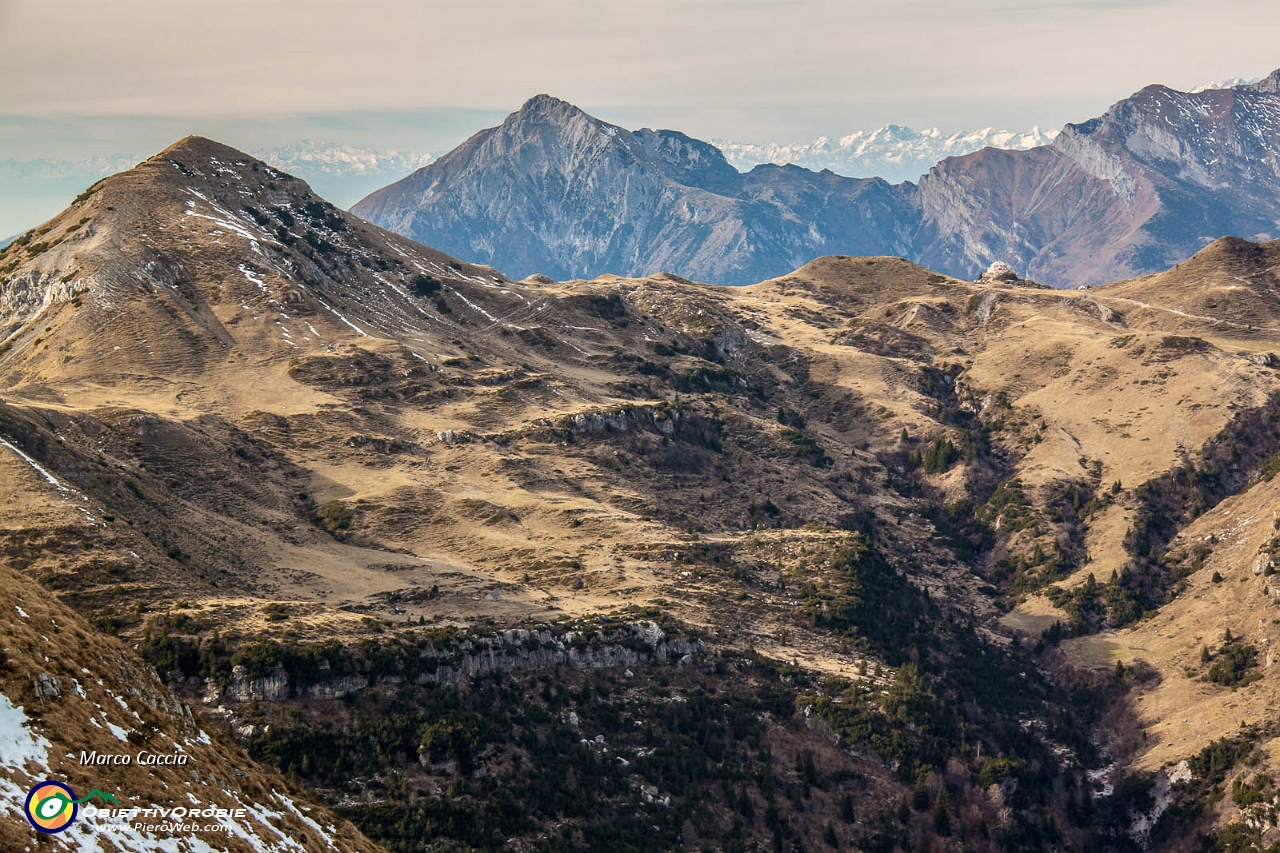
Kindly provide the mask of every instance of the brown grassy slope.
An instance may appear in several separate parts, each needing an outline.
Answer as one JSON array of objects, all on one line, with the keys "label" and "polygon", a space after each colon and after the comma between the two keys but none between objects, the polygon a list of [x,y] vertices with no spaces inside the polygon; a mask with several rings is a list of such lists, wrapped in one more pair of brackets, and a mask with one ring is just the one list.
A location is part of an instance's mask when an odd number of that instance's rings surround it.
[{"label": "brown grassy slope", "polygon": [[[867,453],[843,449],[823,468],[823,443],[809,450],[789,444],[768,396],[781,388],[784,403],[803,387],[804,356],[754,338],[721,293],[672,278],[556,285],[511,283],[482,268],[460,264],[323,208],[324,223],[261,228],[253,214],[314,205],[305,186],[207,140],[187,140],[130,172],[109,180],[38,234],[53,246],[37,254],[22,245],[3,258],[14,270],[3,289],[14,307],[45,286],[42,308],[15,308],[0,367],[7,383],[6,435],[57,470],[112,517],[103,528],[52,535],[48,547],[28,548],[24,500],[11,503],[11,553],[75,600],[128,628],[140,628],[146,613],[118,604],[181,595],[205,602],[230,623],[260,628],[251,600],[316,603],[325,614],[305,626],[324,635],[360,618],[332,610],[337,604],[376,605],[378,593],[439,587],[447,594],[415,607],[409,617],[517,620],[557,611],[592,612],[663,597],[671,577],[650,555],[686,542],[693,527],[742,536],[754,507],[775,499],[788,521],[838,522],[850,509],[847,494],[880,464]],[[695,621],[708,621],[701,590],[685,600]],[[856,415],[856,401],[843,396],[832,403]],[[428,276],[428,296],[416,296],[417,276]],[[344,248],[327,254],[311,245],[322,240]],[[33,476],[22,487],[52,488]]]},{"label": "brown grassy slope", "polygon": [[[1276,372],[1259,356],[1277,348],[1272,310],[1274,247],[1221,241],[1169,273],[1087,291],[1056,292],[1020,283],[962,283],[895,258],[822,258],[778,280],[732,291],[672,278],[508,282],[320,206],[304,185],[208,140],[190,140],[108,182],[0,259],[7,330],[0,369],[6,388],[0,432],[88,497],[107,527],[52,525],[31,509],[56,490],[13,456],[16,498],[3,508],[9,555],[86,609],[120,617],[120,630],[140,632],[151,614],[121,604],[185,595],[228,630],[263,631],[262,606],[285,602],[294,615],[285,628],[304,638],[359,631],[366,612],[387,619],[511,622],[655,603],[725,637],[833,671],[850,672],[856,660],[802,625],[790,590],[820,576],[830,530],[862,510],[892,525],[891,557],[925,584],[990,617],[996,612],[974,576],[920,516],[927,504],[892,487],[909,455],[939,436],[963,440],[956,418],[969,413],[989,428],[988,455],[919,479],[949,501],[985,502],[998,480],[1021,478],[1045,528],[1003,540],[989,560],[1053,541],[1042,507],[1054,485],[1071,480],[1097,491],[1120,481],[1125,492],[1085,527],[1087,561],[1066,585],[1122,567],[1133,506],[1128,490],[1190,458],[1239,411],[1263,404],[1277,388]],[[1034,631],[1062,615],[1032,596],[1006,622]],[[747,581],[716,561],[717,548],[752,570]],[[386,594],[419,592],[440,590],[390,611]]]}]

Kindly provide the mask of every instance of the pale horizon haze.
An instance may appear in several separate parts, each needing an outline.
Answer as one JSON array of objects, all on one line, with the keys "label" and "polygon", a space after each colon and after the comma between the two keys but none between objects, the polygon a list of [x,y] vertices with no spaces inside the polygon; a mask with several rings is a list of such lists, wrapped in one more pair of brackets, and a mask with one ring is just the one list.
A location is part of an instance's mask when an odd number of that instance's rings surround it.
[{"label": "pale horizon haze", "polygon": [[[1183,89],[1233,77],[1257,78],[1280,66],[1280,5],[1182,0],[981,0],[870,2],[866,0],[650,0],[642,3],[601,0],[473,0],[469,2],[230,0],[215,5],[191,2],[0,0],[0,162],[146,156],[193,132],[250,150],[312,140],[377,149],[441,152],[499,120],[533,94],[547,92],[625,127],[670,127],[703,139],[791,143],[894,124],[947,130],[1053,128],[1099,115],[1107,106],[1152,82]],[[0,239],[53,214],[78,175],[67,173],[65,183],[0,180]]]}]

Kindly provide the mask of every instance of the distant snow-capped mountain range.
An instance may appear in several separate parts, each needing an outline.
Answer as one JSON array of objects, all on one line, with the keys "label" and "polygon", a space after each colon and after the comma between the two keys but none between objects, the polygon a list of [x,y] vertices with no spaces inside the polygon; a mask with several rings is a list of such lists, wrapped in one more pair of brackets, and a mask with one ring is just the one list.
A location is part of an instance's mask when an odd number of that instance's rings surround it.
[{"label": "distant snow-capped mountain range", "polygon": [[1023,150],[1049,144],[1058,134],[1057,130],[1041,131],[1037,126],[1025,131],[1012,131],[989,128],[972,132],[965,131],[947,134],[935,127],[920,131],[893,124],[871,131],[858,131],[838,139],[823,136],[806,143],[796,144],[761,144],[713,140],[733,166],[744,172],[763,163],[792,164],[816,171],[825,169],[849,177],[880,177],[893,183],[917,179],[937,163],[948,157],[965,155],[986,147]]},{"label": "distant snow-capped mountain range", "polygon": [[[588,278],[606,272],[630,277],[663,271],[699,281],[744,285],[787,274],[823,254],[899,256],[949,275],[971,279],[997,259],[1044,284],[1067,287],[1105,283],[1169,268],[1225,234],[1260,242],[1280,238],[1280,178],[1273,166],[1280,143],[1280,69],[1256,84],[1186,93],[1154,83],[1117,102],[1102,115],[1049,134],[946,134],[893,128],[795,148],[763,147],[757,159],[799,161],[792,166],[762,163],[744,174],[746,154],[724,143],[735,163],[720,148],[673,130],[626,130],[547,94],[536,95],[504,120],[410,175],[367,196],[350,209],[363,218],[452,255],[491,265],[516,279],[539,272],[561,280]],[[877,159],[867,172],[915,178],[902,184],[805,168],[836,164],[845,172],[869,156]],[[949,157],[925,170],[937,156],[981,145],[981,149]]]},{"label": "distant snow-capped mountain range", "polygon": [[1252,85],[1257,83],[1263,78],[1257,77],[1247,79],[1239,76],[1235,76],[1222,80],[1209,83],[1190,89],[1189,92],[1193,94],[1216,89],[1231,89],[1239,87]]},{"label": "distant snow-capped mountain range", "polygon": [[302,140],[295,144],[257,151],[266,162],[295,174],[321,173],[331,175],[365,175],[406,174],[424,166],[434,157],[429,153],[380,150]]},{"label": "distant snow-capped mountain range", "polygon": [[[432,154],[373,149],[301,140],[290,145],[256,150],[255,154],[272,165],[304,177],[317,174],[336,176],[402,176],[431,162]],[[145,159],[147,155],[114,154],[78,160],[58,159],[0,160],[0,177],[23,178],[53,178],[88,176],[102,177],[128,168]]]}]

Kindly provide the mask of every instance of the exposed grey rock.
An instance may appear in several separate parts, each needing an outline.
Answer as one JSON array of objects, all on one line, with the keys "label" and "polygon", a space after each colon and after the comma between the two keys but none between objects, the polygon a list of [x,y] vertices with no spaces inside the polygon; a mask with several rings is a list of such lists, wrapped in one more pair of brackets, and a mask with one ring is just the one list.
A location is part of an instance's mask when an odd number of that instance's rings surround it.
[{"label": "exposed grey rock", "polygon": [[762,165],[744,176],[732,167],[716,147],[673,131],[627,130],[596,119],[565,102],[540,94],[496,128],[482,131],[445,157],[359,202],[351,211],[385,227],[460,256],[489,263],[518,278],[540,273],[559,279],[588,277],[603,273],[650,274],[665,270],[716,283],[744,284],[785,273],[815,257],[836,252],[855,254],[906,254],[917,213],[909,185],[894,187],[881,179],[853,179],[786,166]]},{"label": "exposed grey rock", "polygon": [[[689,664],[707,652],[704,641],[668,637],[657,623],[647,620],[625,624],[607,632],[597,631],[590,636],[574,630],[558,636],[549,630],[510,629],[489,637],[470,638],[430,654],[437,662],[434,670],[417,675],[414,683],[452,686],[481,675],[497,672],[512,674],[564,666],[580,671],[622,668],[628,673],[642,662]],[[203,702],[214,705],[225,699],[243,704],[256,697],[262,701],[281,701],[295,695],[318,699],[336,699],[371,687],[371,680],[364,676],[344,676],[291,688],[289,674],[281,666],[264,678],[248,679],[242,666],[233,667],[231,683],[223,687],[208,679]],[[399,675],[384,675],[376,680],[379,685],[397,685],[405,680]]]},{"label": "exposed grey rock", "polygon": [[346,676],[315,684],[307,685],[304,692],[309,697],[315,699],[337,699],[352,693],[365,689],[369,684],[368,678],[361,676]]},{"label": "exposed grey rock", "polygon": [[221,694],[227,698],[239,702],[247,702],[254,698],[267,701],[281,701],[290,697],[288,675],[282,666],[267,676],[255,679],[247,679],[243,666],[235,666],[231,683]]},{"label": "exposed grey rock", "polygon": [[42,702],[56,699],[61,696],[61,692],[59,680],[55,677],[43,672],[37,675],[34,680],[34,688],[37,699]]},{"label": "exposed grey rock", "polygon": [[359,202],[352,211],[385,227],[459,256],[489,263],[515,277],[544,273],[563,280],[612,273],[641,276],[663,270],[717,284],[745,284],[784,274],[823,254],[898,255],[958,277],[972,278],[994,261],[1005,260],[1030,278],[1056,286],[1087,286],[1169,267],[1223,235],[1274,240],[1280,215],[1280,75],[1278,71],[1257,84],[1188,94],[1153,85],[1116,104],[1101,117],[1065,127],[1051,144],[1021,151],[989,148],[939,163],[915,185],[845,177],[788,166],[763,165],[741,175],[712,146],[673,131],[625,131],[546,95],[533,98],[498,127],[482,131],[444,157]]},{"label": "exposed grey rock", "polygon": [[976,281],[982,283],[1013,282],[1022,281],[1012,267],[1002,261],[994,261],[982,274]]},{"label": "exposed grey rock", "polygon": [[1185,259],[1220,236],[1235,235],[1254,240],[1275,239],[1280,208],[1280,94],[1252,86],[1184,94],[1161,86],[1150,86],[1111,107],[1101,118],[1067,126],[1051,145],[1019,152],[988,149],[938,164],[918,185],[923,212],[920,236],[909,258],[930,267],[957,274],[995,259],[1006,260],[1031,278],[1057,286],[1091,285],[1163,269]]},{"label": "exposed grey rock", "polygon": [[975,312],[975,317],[980,325],[984,325],[989,321],[998,302],[998,294],[993,292],[983,293],[979,300]]},{"label": "exposed grey rock", "polygon": [[437,433],[437,438],[441,442],[449,446],[467,443],[471,441],[473,436],[469,433],[465,432],[460,432],[451,429]]}]

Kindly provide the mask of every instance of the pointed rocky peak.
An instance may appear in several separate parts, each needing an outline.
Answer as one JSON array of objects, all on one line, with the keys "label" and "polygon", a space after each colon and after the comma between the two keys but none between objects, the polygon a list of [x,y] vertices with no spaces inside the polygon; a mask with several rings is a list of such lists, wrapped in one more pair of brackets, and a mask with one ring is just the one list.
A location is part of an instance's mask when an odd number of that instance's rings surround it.
[{"label": "pointed rocky peak", "polygon": [[298,355],[348,339],[382,336],[393,324],[402,331],[458,322],[446,315],[467,310],[492,323],[508,291],[491,293],[503,279],[493,269],[470,265],[379,231],[314,194],[307,184],[233,148],[202,138],[190,136],[133,168],[94,184],[57,216],[0,251],[0,383],[84,380],[105,369],[153,370],[156,375],[197,375],[234,354],[268,358]]},{"label": "pointed rocky peak", "polygon": [[559,129],[564,129],[588,125],[594,125],[604,129],[614,127],[591,116],[571,103],[546,94],[539,94],[526,101],[519,110],[509,115],[502,125],[502,129],[511,130],[538,127],[553,127]]},{"label": "pointed rocky peak", "polygon": [[1178,110],[1180,105],[1196,102],[1205,96],[1201,94],[1184,93],[1160,84],[1153,84],[1145,87],[1130,97],[1112,106],[1103,117],[1104,122],[1111,119],[1131,120],[1138,116],[1160,116],[1166,112]]},{"label": "pointed rocky peak", "polygon": [[260,160],[235,148],[201,136],[188,136],[170,146],[140,165],[165,164],[170,168],[161,168],[158,173],[184,183],[197,182],[230,189],[242,196],[246,190],[260,189],[270,182],[286,182],[295,190],[300,187],[309,192],[305,182],[277,170]]},{"label": "pointed rocky peak", "polygon": [[1161,84],[1151,84],[1126,98],[1111,105],[1103,115],[1084,122],[1067,124],[1053,144],[1060,151],[1068,152],[1074,158],[1079,156],[1079,137],[1091,137],[1099,143],[1124,146],[1138,127],[1169,123],[1180,127],[1187,124],[1189,115],[1202,109],[1205,103],[1221,96],[1223,90],[1205,90],[1194,93],[1182,92]]},{"label": "pointed rocky peak", "polygon": [[245,207],[312,201],[316,197],[306,182],[273,168],[264,162],[233,147],[199,136],[187,136],[133,167],[102,179],[85,190],[60,217],[94,215],[112,212],[107,218],[114,220],[129,216],[151,219],[161,203],[185,205],[194,199],[216,202],[236,212]]},{"label": "pointed rocky peak", "polygon": [[[446,168],[457,166],[472,168],[486,164],[519,162],[522,172],[532,168],[542,168],[559,173],[579,170],[606,152],[624,155],[632,139],[630,132],[595,118],[568,102],[546,95],[539,95],[530,99],[518,110],[512,113],[497,127],[482,132],[441,159]],[[432,172],[429,165],[422,174]]]},{"label": "pointed rocky peak", "polygon": [[584,112],[571,103],[544,93],[529,98],[521,107],[516,114],[527,116],[542,116],[553,117],[558,114],[568,113],[573,114]]}]

